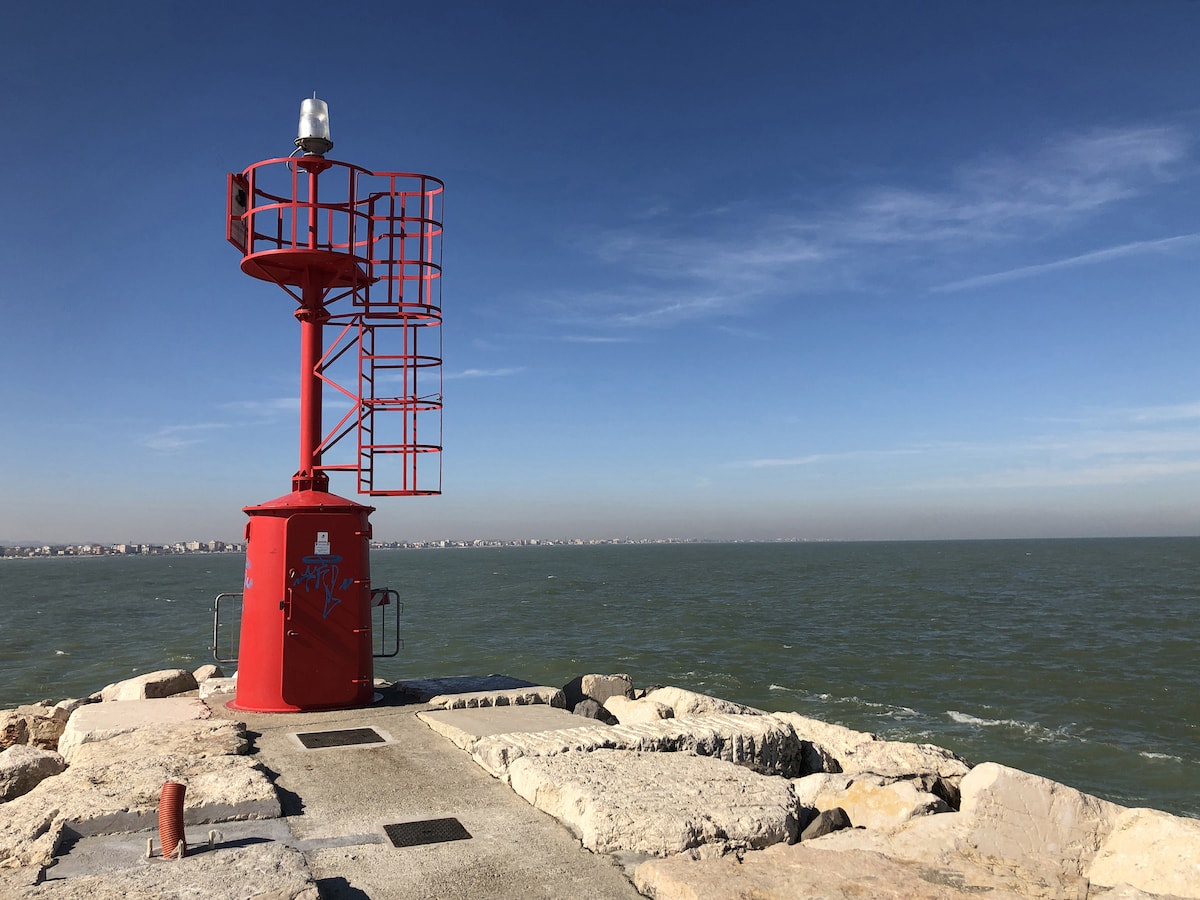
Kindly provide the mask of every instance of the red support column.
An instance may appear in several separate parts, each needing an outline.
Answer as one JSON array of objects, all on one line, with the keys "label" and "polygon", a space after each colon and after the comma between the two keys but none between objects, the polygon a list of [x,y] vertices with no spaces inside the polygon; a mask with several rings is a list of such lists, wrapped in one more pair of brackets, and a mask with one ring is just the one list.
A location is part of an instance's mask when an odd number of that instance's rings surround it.
[{"label": "red support column", "polygon": [[296,479],[304,481],[304,486],[294,482],[293,490],[311,489],[327,490],[328,476],[317,472],[321,462],[320,446],[322,441],[322,382],[317,371],[324,351],[323,326],[330,316],[321,304],[323,292],[318,286],[306,285],[303,290],[304,305],[294,313],[301,326],[300,437],[299,465]]}]

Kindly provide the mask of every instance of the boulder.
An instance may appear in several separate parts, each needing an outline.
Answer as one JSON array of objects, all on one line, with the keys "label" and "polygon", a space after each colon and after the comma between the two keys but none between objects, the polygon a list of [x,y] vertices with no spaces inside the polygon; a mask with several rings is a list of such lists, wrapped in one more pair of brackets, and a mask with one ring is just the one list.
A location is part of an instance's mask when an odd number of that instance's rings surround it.
[{"label": "boulder", "polygon": [[863,743],[877,741],[877,736],[872,733],[856,731],[847,727],[814,719],[792,712],[775,712],[773,716],[789,723],[801,739],[808,740],[821,745],[835,758],[846,755]]},{"label": "boulder", "polygon": [[591,698],[585,698],[575,705],[571,710],[573,714],[602,722],[607,725],[618,725],[618,720],[607,708],[597,701]]},{"label": "boulder", "polygon": [[587,674],[575,678],[563,687],[566,704],[565,708],[572,709],[585,699],[591,699],[602,705],[611,696],[618,695],[631,698],[635,695],[631,676],[625,674],[602,675],[598,674]]},{"label": "boulder", "polygon": [[1038,776],[993,763],[982,763],[963,777],[961,811],[917,817],[892,832],[854,829],[828,835],[821,840],[822,849],[842,851],[871,851],[896,860],[917,863],[946,879],[966,879],[966,883],[990,883],[1021,896],[1079,898],[1089,896],[1086,871],[1123,808]]},{"label": "boulder", "polygon": [[149,673],[106,686],[100,693],[102,701],[125,701],[163,698],[198,689],[197,681],[191,672],[181,669],[169,669]]},{"label": "boulder", "polygon": [[845,810],[837,807],[819,812],[805,827],[800,836],[800,841],[810,841],[828,834],[848,828],[853,827],[850,819]]},{"label": "boulder", "polygon": [[74,767],[84,767],[124,760],[134,761],[151,757],[174,757],[182,760],[221,756],[242,756],[250,753],[250,740],[243,724],[228,720],[196,719],[174,723],[152,723],[118,732],[110,732],[105,737],[79,744],[73,748],[70,763]]},{"label": "boulder", "polygon": [[9,709],[0,713],[0,749],[6,748],[16,745],[24,745],[29,743],[29,725],[25,717],[19,713],[17,709]]},{"label": "boulder", "polygon": [[1119,814],[1095,855],[1087,872],[1091,885],[1114,888],[1124,884],[1150,894],[1186,898],[1200,898],[1200,820],[1177,817],[1154,809],[1135,808],[1125,810]]},{"label": "boulder", "polygon": [[564,694],[561,689],[545,686],[526,687],[502,690],[472,692],[437,695],[428,699],[429,707],[437,709],[452,709],[534,705],[542,704],[557,708],[565,708],[566,703]]},{"label": "boulder", "polygon": [[49,750],[54,750],[70,716],[70,711],[48,702],[26,705],[11,709],[0,711],[0,749],[19,744],[27,744]]},{"label": "boulder", "polygon": [[804,773],[804,749],[791,727],[769,715],[713,715],[680,717],[630,725],[594,726],[537,732],[494,734],[478,738],[468,749],[479,764],[493,775],[503,777],[513,760],[526,756],[551,756],[574,751],[591,751],[602,749],[693,753],[743,765],[765,773],[794,777]]},{"label": "boulder", "polygon": [[[294,848],[275,843],[252,843],[244,846],[218,847],[215,851],[201,853],[170,861],[134,859],[131,865],[106,871],[32,884],[11,895],[26,900],[94,900],[98,898],[127,898],[131,900],[275,900],[319,900],[320,893],[301,852]],[[9,897],[4,891],[5,882],[0,880],[0,896]]]},{"label": "boulder", "polygon": [[825,770],[849,774],[868,773],[906,779],[921,775],[933,775],[945,779],[958,779],[972,768],[969,762],[946,749],[929,744],[916,744],[900,741],[884,741],[871,734],[801,716],[795,713],[776,713],[772,716],[790,724],[801,739],[811,741],[824,749],[834,767]]},{"label": "boulder", "polygon": [[187,785],[184,815],[187,824],[254,818],[271,818],[280,816],[279,801],[268,775],[244,753],[250,744],[243,726],[226,720],[146,725],[79,745],[67,770],[4,805],[5,816],[0,819],[0,867],[43,864],[65,834],[79,836],[150,829],[157,823],[157,809],[163,783],[176,780]]},{"label": "boulder", "polygon": [[962,801],[959,814],[964,842],[977,856],[1045,872],[1050,879],[1062,876],[1064,881],[1070,881],[1084,874],[1090,866],[1100,844],[1113,828],[1122,807],[1042,777],[994,763],[984,763],[971,770],[961,781]]},{"label": "boulder", "polygon": [[603,705],[616,719],[619,724],[632,724],[640,722],[651,722],[674,717],[671,708],[665,705],[649,699],[632,700],[620,695],[616,695],[607,699]]},{"label": "boulder", "polygon": [[76,748],[88,742],[99,741],[153,724],[168,724],[211,718],[211,709],[197,698],[183,698],[173,697],[156,700],[127,700],[120,703],[100,703],[83,706],[71,715],[60,739],[58,749],[68,763],[72,762]]},{"label": "boulder", "polygon": [[787,781],[757,774],[743,767],[728,765],[714,759],[681,753],[669,754],[596,750],[589,753],[570,753],[549,757],[526,757],[515,761],[509,769],[510,784],[517,793],[539,809],[559,819],[580,837],[583,846],[594,852],[633,852],[662,856],[691,851],[702,857],[796,840],[795,798]]},{"label": "boulder", "polygon": [[59,774],[67,767],[63,757],[56,752],[22,744],[17,744],[0,752],[0,802],[5,802],[27,793],[46,778]]},{"label": "boulder", "polygon": [[692,860],[682,856],[645,861],[632,872],[636,890],[657,900],[696,900],[700,898],[753,898],[757,900],[846,900],[853,897],[868,900],[960,900],[965,897],[985,897],[989,900],[1017,900],[1031,896],[1056,897],[1054,893],[1038,894],[1017,893],[985,871],[968,865],[958,870],[934,869],[918,863],[890,858],[880,853],[861,850],[829,851],[827,843],[854,831],[842,831],[814,843],[780,844],[758,851],[715,859]]},{"label": "boulder", "polygon": [[916,744],[900,741],[880,741],[863,743],[852,751],[836,758],[842,773],[848,774],[871,773],[898,779],[909,779],[917,776],[932,775],[942,779],[959,779],[971,770],[971,764],[949,750],[930,744]]},{"label": "boulder", "polygon": [[237,684],[236,677],[213,677],[199,683],[199,699],[204,700],[219,694],[232,694],[236,692]]},{"label": "boulder", "polygon": [[703,694],[676,687],[660,687],[646,694],[645,698],[661,704],[671,709],[675,717],[720,714],[749,715],[764,715],[763,711],[751,707]]},{"label": "boulder", "polygon": [[911,781],[893,780],[877,775],[814,774],[792,781],[798,803],[822,812],[840,808],[846,813],[854,826],[887,831],[895,830],[914,817],[952,811],[947,803],[937,795],[921,790]]},{"label": "boulder", "polygon": [[192,672],[193,677],[198,685],[212,678],[224,678],[224,673],[221,667],[215,664],[207,664],[199,667]]},{"label": "boulder", "polygon": [[94,700],[90,698],[74,698],[61,700],[55,704],[55,708],[63,710],[68,716],[81,706],[100,701]]},{"label": "boulder", "polygon": [[875,735],[801,716],[795,713],[774,713],[773,717],[790,724],[807,747],[805,773],[874,774],[892,781],[902,780],[911,781],[918,790],[936,795],[952,809],[958,809],[960,802],[959,781],[972,767],[968,761],[948,750],[934,745],[881,740]]}]

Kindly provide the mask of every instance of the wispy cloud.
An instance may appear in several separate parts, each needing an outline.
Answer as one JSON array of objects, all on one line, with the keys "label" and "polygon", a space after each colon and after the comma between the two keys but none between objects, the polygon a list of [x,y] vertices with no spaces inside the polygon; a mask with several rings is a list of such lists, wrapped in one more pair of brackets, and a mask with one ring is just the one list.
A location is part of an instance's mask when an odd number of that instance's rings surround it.
[{"label": "wispy cloud", "polygon": [[563,341],[571,343],[605,344],[618,343],[630,343],[635,342],[635,338],[628,336],[598,335],[567,335],[562,338]]},{"label": "wispy cloud", "polygon": [[233,411],[255,415],[271,415],[281,413],[298,412],[300,403],[298,396],[287,397],[266,399],[230,401],[222,404],[221,408]]},{"label": "wispy cloud", "polygon": [[1170,477],[1200,473],[1200,459],[1179,459],[1175,460],[1113,460],[1085,466],[1072,467],[1059,465],[1029,466],[939,478],[908,485],[909,490],[985,490],[1054,489],[1099,486],[1118,486],[1145,483]]},{"label": "wispy cloud", "polygon": [[937,441],[879,449],[800,453],[790,456],[756,458],[730,463],[730,467],[760,470],[805,467],[820,471],[822,467],[890,460],[888,470],[893,476],[910,470],[904,490],[1002,490],[1129,485],[1200,473],[1200,402],[1172,405],[1093,411],[1075,419],[1059,421],[1059,430],[993,442],[967,441]]},{"label": "wispy cloud", "polygon": [[738,461],[730,464],[734,467],[760,469],[811,466],[830,463],[865,459],[917,455],[928,451],[915,447],[877,450],[859,450],[839,452],[813,453],[787,457],[767,457]]},{"label": "wispy cloud", "polygon": [[491,369],[469,368],[453,373],[448,373],[444,375],[444,379],[484,378],[505,377],[517,374],[524,371],[525,367],[511,367]]},{"label": "wispy cloud", "polygon": [[1146,407],[1129,411],[1128,414],[1134,422],[1153,422],[1200,419],[1200,401],[1191,403]]},{"label": "wispy cloud", "polygon": [[1156,240],[1134,242],[1057,260],[968,278],[938,286],[931,289],[940,292],[951,292],[997,284],[1035,276],[1062,269],[1091,265],[1118,258],[1155,252],[1164,252],[1200,243],[1200,231]]},{"label": "wispy cloud", "polygon": [[[855,287],[906,271],[916,261],[934,263],[1000,242],[1039,238],[1076,225],[1119,202],[1131,200],[1174,178],[1191,149],[1183,131],[1167,125],[1100,130],[1060,137],[1020,155],[993,154],[962,163],[933,186],[887,183],[853,187],[820,208],[778,208],[756,215],[749,204],[698,217],[679,214],[657,216],[591,236],[579,245],[610,266],[629,287],[564,295],[548,301],[560,312],[560,320],[615,328],[660,327],[736,313],[762,298]],[[1063,259],[941,284],[941,291],[960,290],[1141,253],[1176,250],[1200,238],[1198,233],[1132,242]]]},{"label": "wispy cloud", "polygon": [[957,239],[977,241],[1012,237],[1034,227],[1060,226],[1113,203],[1135,196],[1149,186],[1172,178],[1174,166],[1184,158],[1188,146],[1180,130],[1169,127],[1131,127],[1063,137],[1023,156],[994,156],[960,165],[945,188],[920,191],[906,188],[880,187],[869,192],[843,219],[843,232],[848,239],[876,243],[926,242]]},{"label": "wispy cloud", "polygon": [[141,445],[151,450],[162,453],[172,453],[202,442],[204,433],[229,427],[226,423],[197,423],[195,424],[165,426],[150,434],[143,436],[140,440]]}]

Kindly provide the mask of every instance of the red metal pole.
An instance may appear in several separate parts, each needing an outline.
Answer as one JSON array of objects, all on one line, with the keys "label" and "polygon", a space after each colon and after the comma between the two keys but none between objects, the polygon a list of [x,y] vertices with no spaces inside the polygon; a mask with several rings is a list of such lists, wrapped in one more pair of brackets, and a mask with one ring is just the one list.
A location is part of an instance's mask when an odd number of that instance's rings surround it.
[{"label": "red metal pole", "polygon": [[[324,352],[323,324],[330,318],[323,302],[328,285],[314,282],[315,274],[308,272],[302,285],[301,306],[294,314],[301,324],[300,428],[299,466],[293,489],[327,490],[328,477],[316,471],[321,463],[320,445],[322,440],[322,382],[318,373],[318,367]],[[318,178],[322,166],[315,165],[308,169],[308,249],[319,250],[318,233]]]},{"label": "red metal pole", "polygon": [[316,371],[324,349],[323,326],[329,315],[321,304],[324,291],[318,286],[306,285],[302,293],[304,305],[294,313],[300,322],[301,333],[300,431],[299,476],[313,478],[321,461],[320,446],[322,438],[322,383]]}]

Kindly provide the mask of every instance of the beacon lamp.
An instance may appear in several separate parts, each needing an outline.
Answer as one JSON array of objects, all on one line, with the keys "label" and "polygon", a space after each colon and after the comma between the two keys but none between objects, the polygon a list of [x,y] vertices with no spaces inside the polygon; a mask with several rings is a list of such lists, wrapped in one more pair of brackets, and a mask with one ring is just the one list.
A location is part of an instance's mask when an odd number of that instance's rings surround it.
[{"label": "beacon lamp", "polygon": [[311,155],[322,156],[334,146],[330,136],[329,114],[326,102],[318,99],[314,96],[313,98],[303,100],[301,104],[298,132],[295,142],[297,148],[304,151],[305,156]]}]

